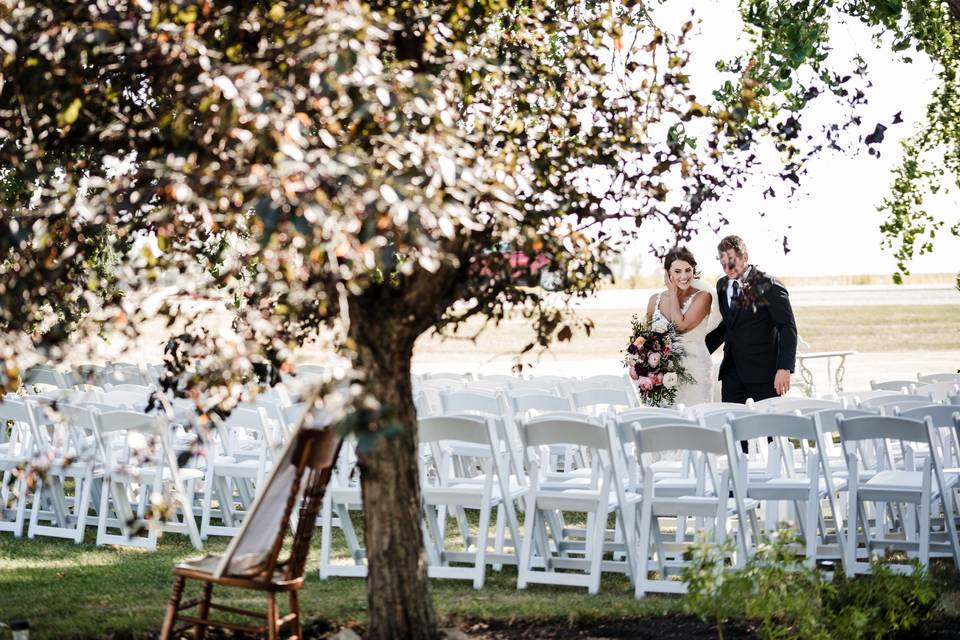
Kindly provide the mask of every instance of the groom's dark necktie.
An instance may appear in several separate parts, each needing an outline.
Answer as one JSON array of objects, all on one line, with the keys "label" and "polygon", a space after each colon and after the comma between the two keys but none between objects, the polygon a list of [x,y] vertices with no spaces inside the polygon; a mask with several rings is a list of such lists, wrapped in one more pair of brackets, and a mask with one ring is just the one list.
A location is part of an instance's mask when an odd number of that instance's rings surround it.
[{"label": "groom's dark necktie", "polygon": [[739,298],[741,290],[741,285],[738,280],[734,280],[732,284],[733,290],[732,288],[732,293],[731,300],[734,304],[737,302]]}]

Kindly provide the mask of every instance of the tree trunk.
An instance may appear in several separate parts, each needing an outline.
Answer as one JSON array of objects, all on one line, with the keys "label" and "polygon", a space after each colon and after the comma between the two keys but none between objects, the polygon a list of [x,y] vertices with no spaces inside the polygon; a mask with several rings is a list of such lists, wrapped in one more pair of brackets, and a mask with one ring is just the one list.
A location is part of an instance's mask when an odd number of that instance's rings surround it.
[{"label": "tree trunk", "polygon": [[358,453],[362,484],[365,541],[368,563],[368,623],[366,637],[370,639],[436,639],[439,635],[427,573],[427,563],[421,531],[421,498],[419,481],[416,418],[410,379],[410,366],[416,331],[396,318],[383,318],[383,307],[368,304],[364,310],[351,309],[351,334],[355,341],[360,367],[367,372],[367,388],[382,403],[387,417],[371,425],[371,429],[390,429],[396,432],[375,439],[372,447]]}]

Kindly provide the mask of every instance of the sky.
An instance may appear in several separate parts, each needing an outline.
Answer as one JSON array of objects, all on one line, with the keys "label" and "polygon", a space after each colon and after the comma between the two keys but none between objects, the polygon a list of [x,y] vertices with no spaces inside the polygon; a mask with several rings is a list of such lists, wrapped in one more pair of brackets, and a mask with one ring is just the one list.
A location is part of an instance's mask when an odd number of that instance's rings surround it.
[{"label": "sky", "polygon": [[[877,121],[889,125],[894,113],[901,111],[904,123],[888,129],[879,159],[867,155],[865,147],[860,154],[829,152],[812,161],[800,191],[792,198],[763,199],[762,193],[771,183],[755,179],[734,196],[734,202],[721,205],[731,224],[716,235],[707,229],[689,244],[706,274],[716,266],[715,247],[722,236],[733,232],[746,240],[752,262],[779,276],[890,274],[896,269],[892,251],[883,249],[879,227],[884,217],[875,207],[889,191],[891,172],[900,158],[900,139],[912,133],[923,119],[930,93],[937,84],[932,64],[922,55],[915,55],[912,65],[895,60],[888,46],[877,50],[867,30],[852,20],[833,29],[831,41],[838,61],[850,59],[856,50],[867,60],[874,85],[868,92],[869,104],[863,110],[866,135]],[[717,58],[730,57],[746,46],[730,36],[742,32],[740,23],[731,0],[697,0],[695,19],[700,19],[692,45],[691,81],[697,93],[707,97],[720,78],[713,66]],[[948,273],[960,270],[960,240],[945,231],[938,240],[935,253],[915,260],[911,265],[912,273]],[[689,2],[668,2],[655,19],[669,30],[689,18]],[[649,274],[660,266],[649,254],[648,245],[665,241],[653,228],[629,250],[644,256],[642,271]],[[804,122],[839,120],[843,114],[835,103],[821,98],[814,102]],[[934,202],[940,218],[950,221],[960,219],[960,199],[955,192]],[[783,238],[786,234],[790,251],[784,255]],[[759,218],[757,211],[763,211],[768,215]]]}]

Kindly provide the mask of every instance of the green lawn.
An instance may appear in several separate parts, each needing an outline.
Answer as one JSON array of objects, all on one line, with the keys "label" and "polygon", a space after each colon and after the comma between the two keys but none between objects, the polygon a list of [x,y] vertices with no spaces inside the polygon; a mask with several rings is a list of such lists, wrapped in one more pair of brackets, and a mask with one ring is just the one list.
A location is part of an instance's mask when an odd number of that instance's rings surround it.
[{"label": "green lawn", "polygon": [[[29,619],[33,627],[31,638],[150,637],[159,631],[171,584],[171,569],[175,563],[198,555],[182,535],[166,535],[155,552],[94,546],[92,532],[83,546],[52,539],[15,539],[6,533],[0,537],[0,623],[17,618]],[[637,602],[625,576],[604,574],[600,594],[592,597],[582,589],[533,585],[523,592],[515,590],[516,570],[507,566],[500,574],[488,569],[486,588],[476,592],[467,581],[433,580],[433,595],[443,625],[452,626],[465,621],[544,622],[585,625],[683,613],[685,600],[675,596],[651,596]],[[306,584],[300,596],[305,619],[329,622],[333,627],[362,625],[365,619],[366,597],[364,580],[347,578],[320,580],[317,573],[319,536],[315,536]],[[940,598],[938,619],[949,625],[960,612],[960,576],[951,568],[934,571]],[[261,607],[262,595],[242,590],[217,588],[215,595],[235,606]],[[228,542],[223,538],[212,538],[207,545],[208,553],[222,553]],[[335,530],[335,557],[345,559],[345,546]]]},{"label": "green lawn", "polygon": [[[0,623],[19,618],[29,619],[33,627],[31,638],[74,638],[110,635],[130,636],[159,631],[165,606],[172,584],[171,569],[175,563],[198,555],[183,535],[166,535],[155,552],[94,546],[92,529],[88,544],[78,545],[54,539],[15,539],[7,533],[0,537]],[[468,582],[441,580],[431,582],[439,614],[448,625],[464,619],[564,619],[584,621],[672,613],[682,610],[682,603],[678,598],[652,597],[637,602],[625,576],[605,575],[599,596],[589,596],[581,589],[532,586],[525,591],[516,591],[516,569],[506,567],[501,574],[489,570],[487,585],[482,591],[475,591]],[[326,619],[341,625],[364,622],[366,603],[365,581],[358,579],[340,578],[321,581],[318,576],[319,532],[308,565],[307,583],[300,595],[305,619]],[[262,607],[262,597],[255,593],[224,589],[220,595],[227,595],[234,606]],[[226,538],[211,538],[206,551],[217,554],[226,548]]]}]

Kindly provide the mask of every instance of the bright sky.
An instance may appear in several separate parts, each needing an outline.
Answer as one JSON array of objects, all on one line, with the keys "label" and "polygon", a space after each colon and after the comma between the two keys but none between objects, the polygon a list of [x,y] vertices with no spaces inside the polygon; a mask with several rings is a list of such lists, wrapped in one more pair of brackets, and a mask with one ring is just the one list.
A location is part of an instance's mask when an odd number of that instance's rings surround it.
[{"label": "bright sky", "polygon": [[[888,128],[879,159],[868,155],[865,148],[859,155],[828,153],[814,160],[803,183],[803,190],[789,200],[783,197],[764,200],[761,194],[769,184],[758,180],[747,185],[723,211],[731,224],[717,235],[708,231],[699,235],[690,245],[707,275],[716,270],[715,247],[722,234],[735,233],[747,241],[752,262],[777,275],[824,275],[890,273],[896,268],[891,252],[881,248],[882,237],[878,227],[883,218],[875,208],[889,190],[892,170],[901,156],[898,140],[909,135],[922,120],[930,93],[936,82],[932,66],[923,55],[915,55],[912,65],[894,60],[889,48],[876,49],[867,31],[853,20],[832,30],[832,41],[838,61],[849,60],[856,50],[867,60],[874,85],[868,92],[869,104],[862,109],[867,134],[878,121],[889,126],[894,113],[901,111],[904,123]],[[744,46],[730,37],[742,31],[733,3],[728,0],[698,0],[696,17],[703,20],[692,46],[691,79],[698,94],[706,97],[719,83],[719,75],[712,65],[718,58],[729,57]],[[934,254],[913,261],[913,273],[953,272],[960,268],[960,240],[943,231]],[[843,112],[826,97],[814,102],[804,123],[839,121]],[[690,1],[668,2],[657,19],[668,31],[689,17]],[[960,202],[955,192],[936,201],[940,218],[957,221]],[[647,254],[646,246],[664,239],[648,236],[648,242],[637,242],[633,250]],[[644,257],[643,271],[651,272],[658,266],[655,260]],[[784,256],[782,238],[788,235],[790,252]],[[768,214],[763,219],[756,215],[758,210]]]}]

